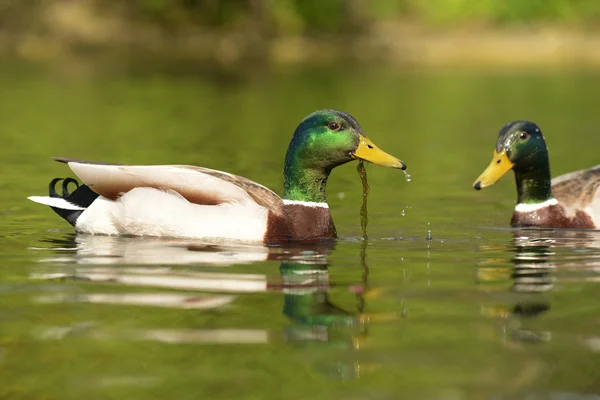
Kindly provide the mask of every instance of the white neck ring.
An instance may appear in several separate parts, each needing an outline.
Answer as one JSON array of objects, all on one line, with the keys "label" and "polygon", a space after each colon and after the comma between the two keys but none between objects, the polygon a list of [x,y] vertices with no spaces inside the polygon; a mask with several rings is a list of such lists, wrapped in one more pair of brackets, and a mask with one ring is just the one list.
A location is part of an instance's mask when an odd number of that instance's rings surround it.
[{"label": "white neck ring", "polygon": [[314,202],[295,200],[288,200],[284,199],[283,202],[286,205],[300,205],[310,207],[314,207],[329,208],[328,204],[325,202]]},{"label": "white neck ring", "polygon": [[534,211],[554,205],[558,204],[558,201],[554,198],[553,198],[540,203],[529,204],[527,203],[520,203],[516,205],[515,210],[515,211],[520,212],[530,212]]}]

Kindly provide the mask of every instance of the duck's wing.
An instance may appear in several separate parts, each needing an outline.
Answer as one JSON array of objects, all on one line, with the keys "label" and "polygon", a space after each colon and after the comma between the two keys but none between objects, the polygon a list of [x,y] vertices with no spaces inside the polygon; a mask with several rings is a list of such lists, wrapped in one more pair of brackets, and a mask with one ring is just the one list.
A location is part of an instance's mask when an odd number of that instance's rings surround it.
[{"label": "duck's wing", "polygon": [[[560,202],[569,207],[584,209],[591,205],[600,203],[600,169],[600,165],[590,169],[573,172],[557,177],[552,180],[552,191],[554,195]],[[600,209],[598,213],[600,216]]]},{"label": "duck's wing", "polygon": [[225,203],[242,203],[252,201],[280,215],[283,207],[283,201],[279,196],[266,187],[246,178],[224,172],[201,167],[182,165],[170,165],[148,166],[115,164],[85,161],[65,158],[55,158],[56,161],[67,163],[73,172],[91,189],[100,195],[109,199],[114,199],[136,187],[148,187],[174,190],[192,203],[203,205],[213,205]]}]

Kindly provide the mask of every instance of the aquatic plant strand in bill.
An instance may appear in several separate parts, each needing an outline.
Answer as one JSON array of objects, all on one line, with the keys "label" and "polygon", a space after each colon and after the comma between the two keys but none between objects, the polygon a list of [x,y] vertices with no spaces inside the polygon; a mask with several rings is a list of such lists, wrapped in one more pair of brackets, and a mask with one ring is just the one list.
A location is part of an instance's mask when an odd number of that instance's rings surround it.
[{"label": "aquatic plant strand in bill", "polygon": [[357,170],[361,179],[363,191],[362,199],[362,203],[360,211],[361,223],[361,229],[363,241],[367,239],[367,235],[368,215],[367,204],[369,189],[365,164],[362,159],[358,161]]}]

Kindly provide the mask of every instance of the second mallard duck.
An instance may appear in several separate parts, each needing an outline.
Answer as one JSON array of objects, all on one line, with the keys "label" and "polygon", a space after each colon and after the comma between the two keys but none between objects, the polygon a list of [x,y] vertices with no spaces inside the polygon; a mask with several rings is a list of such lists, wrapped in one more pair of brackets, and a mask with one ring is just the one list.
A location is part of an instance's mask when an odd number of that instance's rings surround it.
[{"label": "second mallard duck", "polygon": [[31,196],[30,200],[48,205],[81,232],[92,234],[158,236],[243,241],[272,243],[284,240],[331,238],[337,235],[326,200],[325,189],[329,175],[333,168],[358,158],[386,167],[406,169],[405,164],[375,146],[351,115],[337,110],[322,110],[307,116],[295,130],[285,158],[283,198],[261,185],[245,178],[227,173],[200,167],[175,165],[144,166],[98,163],[59,158],[58,161],[65,162],[84,183],[72,193],[68,193],[68,184],[75,181],[70,178],[63,180],[63,196],[56,194],[55,185],[61,179],[55,179],[50,183],[49,196]]},{"label": "second mallard duck", "polygon": [[535,227],[581,229],[600,229],[600,166],[567,174],[551,179],[548,152],[543,134],[535,123],[528,121],[515,121],[504,126],[500,131],[492,161],[488,167],[474,183],[474,188],[478,190],[491,186],[510,170],[514,170],[518,195],[518,201],[510,223],[514,227]]}]

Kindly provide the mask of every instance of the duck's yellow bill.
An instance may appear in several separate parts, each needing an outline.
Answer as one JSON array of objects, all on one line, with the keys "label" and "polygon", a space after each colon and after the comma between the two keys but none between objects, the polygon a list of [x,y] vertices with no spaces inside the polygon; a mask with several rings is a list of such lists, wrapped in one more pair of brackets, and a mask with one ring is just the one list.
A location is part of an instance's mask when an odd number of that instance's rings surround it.
[{"label": "duck's yellow bill", "polygon": [[390,167],[405,170],[407,166],[403,162],[378,148],[371,140],[366,137],[361,136],[359,144],[353,155],[354,157],[362,159],[384,167]]},{"label": "duck's yellow bill", "polygon": [[477,190],[485,188],[494,184],[504,175],[514,167],[514,164],[509,159],[505,151],[500,152],[494,151],[493,158],[490,164],[482,174],[478,177],[473,186]]}]

